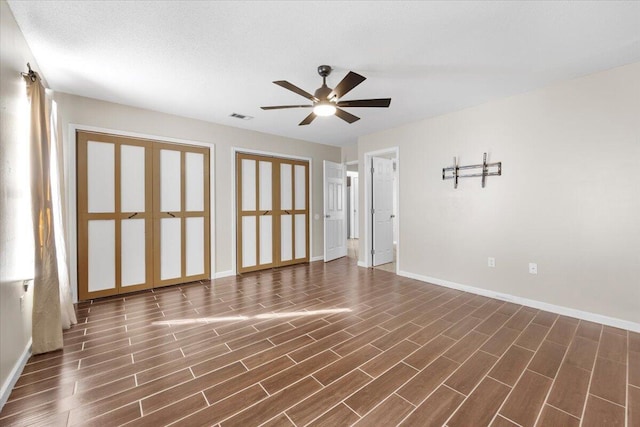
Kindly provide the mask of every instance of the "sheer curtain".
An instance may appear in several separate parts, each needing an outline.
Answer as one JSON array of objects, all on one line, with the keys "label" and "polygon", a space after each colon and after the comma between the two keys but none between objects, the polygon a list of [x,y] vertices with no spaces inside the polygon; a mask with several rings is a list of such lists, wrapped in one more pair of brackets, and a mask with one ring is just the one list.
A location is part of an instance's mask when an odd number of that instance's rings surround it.
[{"label": "sheer curtain", "polygon": [[57,104],[52,99],[51,91],[46,91],[47,103],[51,105],[50,111],[51,145],[51,166],[50,170],[54,229],[56,230],[55,239],[58,272],[61,316],[61,325],[63,329],[68,329],[73,324],[77,323],[76,315],[72,301],[72,294],[70,286],[68,261],[67,254],[66,229],[63,221],[66,203],[63,169],[64,161],[62,141],[57,116]]},{"label": "sheer curtain", "polygon": [[[60,286],[60,262],[57,249],[57,242],[64,242],[64,229],[55,223],[62,224],[60,182],[57,164],[58,151],[52,146],[51,105],[45,94],[45,89],[37,73],[26,75],[27,93],[30,103],[30,146],[32,215],[35,247],[34,272],[35,270],[32,319],[32,354],[39,354],[59,349],[63,347],[62,328],[63,316],[61,302],[61,295],[66,294],[64,286]],[[62,270],[67,279],[66,289],[68,292],[68,270],[63,266]],[[66,318],[70,324],[71,318],[65,304]],[[57,178],[52,180],[52,170]]]}]

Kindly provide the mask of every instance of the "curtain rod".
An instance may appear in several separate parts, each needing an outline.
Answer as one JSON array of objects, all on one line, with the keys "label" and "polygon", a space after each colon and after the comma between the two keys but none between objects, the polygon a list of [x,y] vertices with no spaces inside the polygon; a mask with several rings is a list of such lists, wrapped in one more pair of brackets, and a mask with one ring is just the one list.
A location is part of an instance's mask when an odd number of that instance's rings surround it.
[{"label": "curtain rod", "polygon": [[37,74],[33,71],[30,65],[30,63],[27,63],[28,71],[28,73],[21,72],[21,75],[25,77],[29,77],[29,78],[32,82],[36,82],[37,78]]}]

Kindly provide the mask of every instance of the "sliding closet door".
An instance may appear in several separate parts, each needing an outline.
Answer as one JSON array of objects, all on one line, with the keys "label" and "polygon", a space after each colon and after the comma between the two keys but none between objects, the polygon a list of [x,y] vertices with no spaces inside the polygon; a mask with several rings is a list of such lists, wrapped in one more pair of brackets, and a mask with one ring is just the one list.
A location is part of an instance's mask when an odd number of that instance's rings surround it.
[{"label": "sliding closet door", "polygon": [[153,187],[154,237],[154,285],[161,286],[182,283],[209,278],[210,266],[210,255],[209,170],[209,151],[205,148],[159,143],[153,143],[153,168],[154,172]]},{"label": "sliding closet door", "polygon": [[151,288],[153,284],[152,227],[152,200],[151,196],[152,166],[151,142],[147,141],[86,132],[77,132],[78,216],[78,265],[79,299],[83,300]]},{"label": "sliding closet door", "polygon": [[309,181],[307,162],[248,154],[238,153],[236,158],[237,218],[237,257],[238,273],[242,273],[309,261],[308,189]]}]

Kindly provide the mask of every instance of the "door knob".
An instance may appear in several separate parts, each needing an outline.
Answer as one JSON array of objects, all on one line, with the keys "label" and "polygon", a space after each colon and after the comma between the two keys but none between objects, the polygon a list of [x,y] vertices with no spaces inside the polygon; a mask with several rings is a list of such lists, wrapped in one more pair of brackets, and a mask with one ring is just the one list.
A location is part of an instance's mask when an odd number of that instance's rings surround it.
[{"label": "door knob", "polygon": [[331,215],[327,214],[326,213],[325,218],[330,218],[330,216]]},{"label": "door knob", "polygon": [[393,214],[391,215],[390,216],[391,219],[395,218],[395,215]]}]

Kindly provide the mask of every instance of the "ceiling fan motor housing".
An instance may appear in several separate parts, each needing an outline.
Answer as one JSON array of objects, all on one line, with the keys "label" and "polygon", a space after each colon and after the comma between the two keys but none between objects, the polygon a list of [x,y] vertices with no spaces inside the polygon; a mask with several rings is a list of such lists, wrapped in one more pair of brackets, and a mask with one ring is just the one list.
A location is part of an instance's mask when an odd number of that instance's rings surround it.
[{"label": "ceiling fan motor housing", "polygon": [[317,70],[319,75],[324,78],[325,78],[330,74],[332,70],[331,66],[327,65],[320,65]]}]

